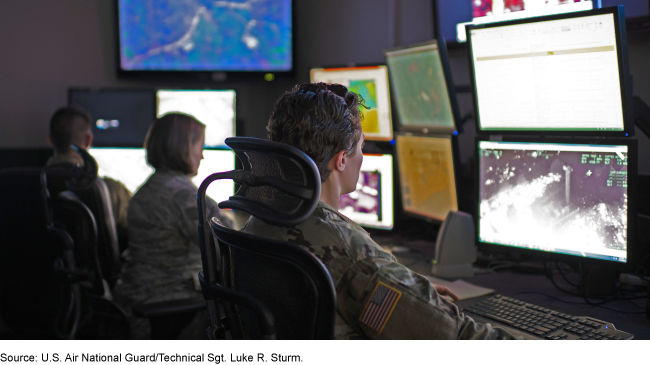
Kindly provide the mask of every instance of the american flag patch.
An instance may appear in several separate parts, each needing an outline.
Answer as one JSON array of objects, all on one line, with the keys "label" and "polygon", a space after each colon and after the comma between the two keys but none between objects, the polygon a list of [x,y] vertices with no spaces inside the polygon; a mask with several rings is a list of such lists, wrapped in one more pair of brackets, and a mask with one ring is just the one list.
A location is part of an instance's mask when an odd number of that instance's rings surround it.
[{"label": "american flag patch", "polygon": [[359,321],[379,333],[381,333],[386,323],[393,311],[397,302],[401,296],[401,292],[390,287],[381,282],[378,282],[366,306],[359,319]]}]

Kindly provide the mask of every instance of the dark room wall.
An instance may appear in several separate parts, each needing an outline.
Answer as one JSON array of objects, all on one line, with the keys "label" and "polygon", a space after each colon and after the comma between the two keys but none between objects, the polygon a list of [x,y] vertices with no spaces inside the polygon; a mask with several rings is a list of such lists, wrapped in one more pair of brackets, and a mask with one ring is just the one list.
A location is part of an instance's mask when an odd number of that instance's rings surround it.
[{"label": "dark room wall", "polygon": [[308,81],[310,68],[314,66],[383,63],[383,49],[430,39],[433,33],[431,0],[425,0],[299,0],[295,1],[296,20],[295,29],[296,64],[297,70],[295,78],[268,82],[261,80],[210,82],[142,82],[118,79],[116,75],[115,17],[114,0],[22,0],[0,2],[0,43],[2,47],[2,66],[0,70],[0,148],[31,147],[46,147],[48,119],[54,110],[67,102],[68,87],[152,87],[227,88],[236,90],[238,129],[242,135],[265,137],[264,127],[274,101],[296,83]]},{"label": "dark room wall", "polygon": [[[261,80],[210,82],[147,82],[118,79],[116,75],[115,19],[114,0],[23,0],[0,2],[0,42],[2,46],[2,66],[0,70],[0,148],[31,147],[44,147],[49,117],[54,110],[67,102],[67,88],[72,87],[130,87],[229,88],[237,91],[238,133],[246,136],[265,137],[264,127],[274,101],[296,83],[308,81],[310,68],[317,66],[334,66],[350,64],[383,64],[383,49],[429,40],[433,33],[432,0],[295,0],[296,22],[295,26],[296,74],[294,78],[268,82]],[[650,104],[650,32],[628,34],[630,66],[634,79],[634,92]],[[470,85],[466,49],[450,49],[452,72],[456,85]],[[473,153],[474,123],[469,119],[461,136],[461,161],[466,162]],[[650,175],[650,155],[650,140],[637,130],[637,137],[640,141],[640,171]],[[459,92],[458,97],[462,115],[470,115],[473,109],[471,95]]]}]

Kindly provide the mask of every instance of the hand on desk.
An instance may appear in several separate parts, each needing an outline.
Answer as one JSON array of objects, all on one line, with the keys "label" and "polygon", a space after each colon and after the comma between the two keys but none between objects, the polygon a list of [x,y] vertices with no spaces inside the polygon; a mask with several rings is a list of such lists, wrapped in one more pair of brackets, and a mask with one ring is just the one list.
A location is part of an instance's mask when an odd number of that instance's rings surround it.
[{"label": "hand on desk", "polygon": [[459,301],[459,298],[455,293],[445,286],[442,285],[432,284],[440,296],[446,297],[447,300],[452,299],[449,301]]}]

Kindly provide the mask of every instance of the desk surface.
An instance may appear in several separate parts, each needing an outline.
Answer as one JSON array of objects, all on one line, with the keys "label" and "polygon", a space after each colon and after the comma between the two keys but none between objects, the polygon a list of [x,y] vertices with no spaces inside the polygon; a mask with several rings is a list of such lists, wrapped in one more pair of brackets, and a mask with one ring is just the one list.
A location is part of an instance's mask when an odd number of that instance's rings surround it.
[{"label": "desk surface", "polygon": [[[600,306],[588,305],[583,298],[564,293],[554,286],[550,279],[541,274],[525,274],[508,271],[483,274],[463,279],[467,282],[484,287],[495,289],[496,293],[575,316],[587,316],[613,323],[617,329],[634,334],[635,339],[650,340],[650,321],[645,314],[645,307],[647,299],[642,299],[631,301],[616,300]],[[422,253],[414,251],[406,252],[393,252],[399,262],[422,275],[430,275],[431,265]]]}]

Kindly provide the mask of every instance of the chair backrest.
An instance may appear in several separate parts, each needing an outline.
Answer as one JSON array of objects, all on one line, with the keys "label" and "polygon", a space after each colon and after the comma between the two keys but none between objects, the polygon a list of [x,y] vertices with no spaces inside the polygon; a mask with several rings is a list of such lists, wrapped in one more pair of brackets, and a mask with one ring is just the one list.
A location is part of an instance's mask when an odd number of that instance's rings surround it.
[{"label": "chair backrest", "polygon": [[[292,227],[306,220],[314,211],[320,196],[320,175],[314,162],[301,150],[285,144],[256,138],[237,137],[226,139],[226,143],[230,146],[242,162],[243,170],[213,174],[204,180],[197,196],[199,211],[199,230],[203,265],[202,282],[211,317],[211,325],[213,334],[220,321],[212,318],[216,312],[216,298],[226,301],[227,317],[233,336],[240,338],[310,338],[331,339],[333,335],[336,296],[332,280],[327,270],[317,258],[297,245],[235,231],[225,227],[213,219],[208,227],[205,206],[205,191],[212,181],[226,178],[234,180],[240,187],[230,199],[219,204],[219,208],[230,208],[244,211],[272,225]],[[211,232],[218,243],[218,247],[208,242]]]},{"label": "chair backrest", "polygon": [[[334,325],[336,309],[336,293],[330,274],[322,263],[312,254],[295,244],[252,235],[230,229],[222,224],[214,217],[211,222],[214,236],[218,243],[223,256],[222,277],[222,285],[237,292],[245,293],[254,297],[266,306],[272,315],[273,325],[276,339],[332,339],[334,335]],[[232,300],[225,303],[226,316],[233,338],[240,339],[256,339],[265,338],[264,325],[259,322],[265,319],[257,314],[254,307]]]},{"label": "chair backrest", "polygon": [[[61,289],[61,276],[54,268],[54,263],[61,259],[65,250],[58,236],[48,229],[41,186],[41,174],[44,168],[12,168],[0,170],[0,268],[0,309],[5,322],[11,328],[18,331],[51,334],[59,305],[64,298]],[[77,238],[74,249],[78,267],[97,273],[93,278],[92,293],[102,295],[104,291],[102,278],[114,275],[115,269],[111,266],[118,262],[116,233],[106,187],[100,179],[82,176],[83,184],[70,180],[80,174],[77,170],[63,168],[47,169],[46,178],[53,213],[59,227],[66,228]],[[102,207],[107,206],[112,225],[90,229],[87,224],[89,216],[94,226],[95,212],[88,211],[86,215],[77,212],[70,214],[84,198],[89,203],[84,205],[95,207],[98,216],[102,216]],[[72,187],[82,198],[74,202],[77,197],[73,194],[61,193]],[[97,231],[104,233],[98,246],[97,242]],[[106,261],[106,268],[100,265]],[[99,252],[91,253],[99,248]]]}]

